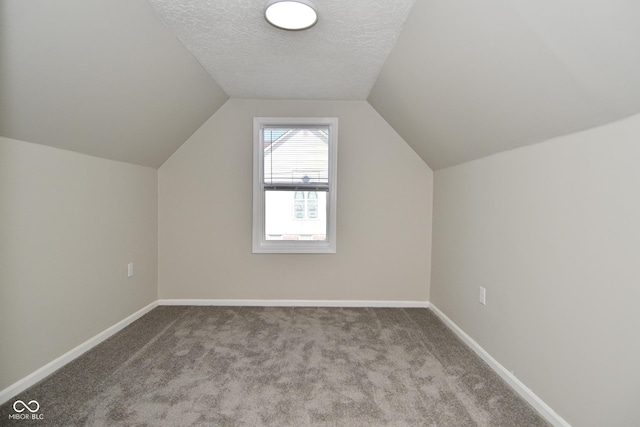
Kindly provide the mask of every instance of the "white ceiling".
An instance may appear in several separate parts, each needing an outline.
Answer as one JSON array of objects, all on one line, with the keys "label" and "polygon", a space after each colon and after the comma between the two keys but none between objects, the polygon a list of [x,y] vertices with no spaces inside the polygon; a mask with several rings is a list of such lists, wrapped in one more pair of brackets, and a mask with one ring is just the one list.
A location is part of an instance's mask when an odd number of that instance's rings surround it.
[{"label": "white ceiling", "polygon": [[280,30],[268,24],[264,17],[265,0],[180,0],[148,0],[160,16],[231,98],[325,99],[360,100],[366,99],[387,56],[398,36],[415,0],[388,0],[382,1],[360,0],[315,0],[319,16],[318,24],[308,30],[296,32]]},{"label": "white ceiling", "polygon": [[421,0],[315,0],[321,19],[314,28],[301,32],[284,32],[268,25],[263,18],[264,0],[0,0],[0,135],[157,168],[230,97],[239,98],[322,99],[366,99],[434,170],[603,124],[640,112],[640,2],[632,0]]}]

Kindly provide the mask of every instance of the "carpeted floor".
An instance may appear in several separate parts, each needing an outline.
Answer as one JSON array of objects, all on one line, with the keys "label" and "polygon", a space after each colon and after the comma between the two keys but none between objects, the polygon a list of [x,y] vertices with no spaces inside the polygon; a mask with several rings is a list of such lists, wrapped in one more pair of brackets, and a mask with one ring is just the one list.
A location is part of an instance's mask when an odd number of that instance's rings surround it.
[{"label": "carpeted floor", "polygon": [[[548,425],[428,309],[211,307],[177,307],[161,306],[25,392],[0,407],[0,425],[93,426],[498,426],[544,426]],[[39,401],[42,420],[12,420],[13,401]]]}]

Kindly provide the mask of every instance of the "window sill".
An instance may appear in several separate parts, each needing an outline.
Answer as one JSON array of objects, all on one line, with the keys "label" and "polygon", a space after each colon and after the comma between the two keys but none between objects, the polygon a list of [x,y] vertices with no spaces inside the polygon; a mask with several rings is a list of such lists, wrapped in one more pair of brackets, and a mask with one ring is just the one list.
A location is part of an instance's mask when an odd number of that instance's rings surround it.
[{"label": "window sill", "polygon": [[295,243],[283,243],[280,241],[272,241],[260,244],[254,244],[252,252],[262,254],[262,253],[285,254],[336,254],[336,246],[329,243],[317,243],[302,241],[298,241]]}]

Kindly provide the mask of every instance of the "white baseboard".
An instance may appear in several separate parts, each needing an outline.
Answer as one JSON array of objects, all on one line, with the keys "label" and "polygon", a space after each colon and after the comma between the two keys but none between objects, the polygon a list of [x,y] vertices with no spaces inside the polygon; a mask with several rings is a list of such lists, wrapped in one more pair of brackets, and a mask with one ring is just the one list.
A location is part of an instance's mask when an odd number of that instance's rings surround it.
[{"label": "white baseboard", "polygon": [[430,304],[430,309],[468,346],[491,367],[494,371],[542,416],[553,425],[559,427],[571,427],[569,423],[560,416],[531,390],[495,359],[475,341],[433,304]]},{"label": "white baseboard", "polygon": [[0,392],[0,404],[4,403],[35,384],[62,367],[75,359],[121,330],[150,311],[158,305],[158,300],[146,306],[119,322],[84,342],[61,356],[57,358],[25,377],[1,391]]},{"label": "white baseboard", "polygon": [[254,306],[277,307],[369,307],[410,308],[429,308],[429,302],[425,301],[390,301],[368,300],[267,300],[245,299],[161,299],[157,301],[159,305],[174,305],[215,306]]}]

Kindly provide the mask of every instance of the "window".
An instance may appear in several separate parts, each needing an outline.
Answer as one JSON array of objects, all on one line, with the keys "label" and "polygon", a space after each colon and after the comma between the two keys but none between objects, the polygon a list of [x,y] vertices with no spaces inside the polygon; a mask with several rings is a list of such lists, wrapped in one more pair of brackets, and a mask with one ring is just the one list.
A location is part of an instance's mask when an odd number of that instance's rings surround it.
[{"label": "window", "polygon": [[254,118],[254,156],[253,253],[336,253],[336,185],[337,163],[337,118]]}]

